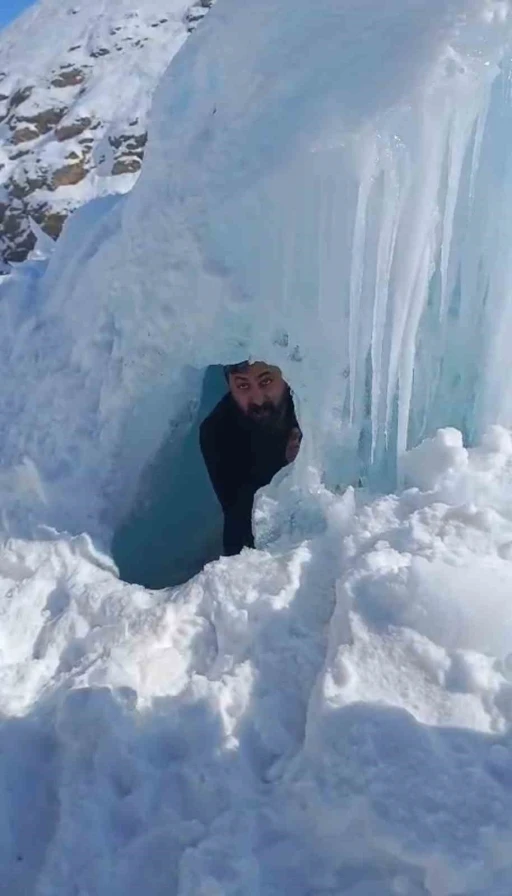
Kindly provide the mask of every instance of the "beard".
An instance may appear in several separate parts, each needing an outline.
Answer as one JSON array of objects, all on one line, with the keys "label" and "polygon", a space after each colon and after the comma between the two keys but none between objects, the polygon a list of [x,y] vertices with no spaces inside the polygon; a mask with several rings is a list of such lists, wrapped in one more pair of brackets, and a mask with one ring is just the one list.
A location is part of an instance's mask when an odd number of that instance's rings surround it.
[{"label": "beard", "polygon": [[288,404],[288,394],[286,391],[279,403],[275,405],[272,401],[267,401],[260,405],[250,404],[245,412],[248,420],[256,429],[274,430],[282,428],[286,417],[286,411]]},{"label": "beard", "polygon": [[260,405],[249,405],[247,411],[247,415],[251,420],[255,422],[268,423],[273,421],[277,415],[278,409],[272,402],[268,401]]}]

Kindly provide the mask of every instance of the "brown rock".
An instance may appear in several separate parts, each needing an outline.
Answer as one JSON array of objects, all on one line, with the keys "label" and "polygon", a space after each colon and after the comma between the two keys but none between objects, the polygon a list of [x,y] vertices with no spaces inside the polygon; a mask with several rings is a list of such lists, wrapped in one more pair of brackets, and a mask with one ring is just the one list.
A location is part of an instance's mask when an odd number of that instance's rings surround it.
[{"label": "brown rock", "polygon": [[12,143],[16,145],[37,139],[40,135],[36,127],[30,126],[26,127],[20,128],[15,131],[12,137]]},{"label": "brown rock", "polygon": [[59,142],[63,142],[69,139],[75,138],[81,134],[91,126],[92,122],[91,118],[87,117],[76,119],[78,120],[67,125],[63,125],[55,130],[55,137]]},{"label": "brown rock", "polygon": [[39,113],[33,116],[25,116],[18,121],[34,126],[39,136],[46,134],[55,128],[63,118],[67,111],[66,107],[52,108]]},{"label": "brown rock", "polygon": [[51,81],[52,86],[60,88],[82,84],[85,80],[86,76],[85,72],[81,69],[72,67],[61,71]]},{"label": "brown rock", "polygon": [[80,182],[86,177],[88,171],[83,160],[81,162],[73,164],[65,165],[53,172],[50,189],[55,190],[62,186],[74,185]]},{"label": "brown rock", "polygon": [[135,173],[141,169],[141,160],[135,156],[130,158],[122,158],[117,160],[114,164],[112,170],[112,175],[117,175],[127,173]]},{"label": "brown rock", "polygon": [[66,213],[52,211],[46,206],[42,206],[33,211],[33,217],[45,233],[53,239],[57,240],[61,233],[64,224],[67,219]]}]

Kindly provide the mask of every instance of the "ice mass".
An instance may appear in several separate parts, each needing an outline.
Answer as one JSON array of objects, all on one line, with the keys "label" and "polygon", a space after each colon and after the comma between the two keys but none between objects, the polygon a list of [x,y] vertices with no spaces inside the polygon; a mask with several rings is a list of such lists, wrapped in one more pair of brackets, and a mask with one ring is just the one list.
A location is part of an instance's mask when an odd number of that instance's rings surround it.
[{"label": "ice mass", "polygon": [[[155,91],[143,170],[131,192],[94,198],[71,216],[51,254],[46,243],[0,284],[1,551],[0,556],[0,863],[3,892],[13,896],[335,896],[509,896],[512,891],[512,394],[508,363],[512,325],[511,12],[509,3],[486,0],[219,0],[172,60]],[[257,549],[200,565],[215,554],[216,504],[200,479],[193,429],[220,393],[219,366],[250,357],[280,365],[293,390],[304,439],[298,459],[258,495],[253,516]],[[142,576],[125,582],[111,553],[120,538]],[[181,585],[144,587],[166,554]],[[39,0],[41,15],[56,16],[54,0]]]}]

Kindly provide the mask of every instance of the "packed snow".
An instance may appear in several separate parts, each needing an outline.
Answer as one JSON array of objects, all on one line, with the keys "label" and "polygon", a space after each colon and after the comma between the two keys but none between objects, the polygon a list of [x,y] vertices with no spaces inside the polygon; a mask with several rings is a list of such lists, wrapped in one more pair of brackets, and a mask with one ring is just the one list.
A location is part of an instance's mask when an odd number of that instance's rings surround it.
[{"label": "packed snow", "polygon": [[[512,876],[512,443],[508,376],[511,182],[506,143],[510,128],[508,3],[473,0],[394,0],[393,4],[331,0],[221,0],[178,54],[157,90],[143,172],[131,194],[90,202],[69,221],[50,261],[31,261],[0,285],[0,403],[2,519],[0,566],[0,826],[1,886],[8,896],[283,896],[510,896]],[[203,385],[213,366],[251,356],[280,363],[294,391],[305,439],[298,460],[258,496],[254,516],[257,549],[213,561],[179,587],[154,590],[122,581],[110,552],[115,532],[160,490],[167,455],[184,483],[194,483],[185,442],[215,392]],[[184,520],[179,544],[208,530],[213,516],[200,512]]]},{"label": "packed snow", "polygon": [[412,486],[401,494],[366,500],[351,489],[342,497],[323,492],[326,531],[293,547],[252,551],[213,563],[189,583],[172,591],[151,592],[120,582],[109,558],[97,551],[88,536],[63,537],[48,529],[32,540],[7,539],[2,552],[0,708],[2,755],[1,847],[4,890],[10,894],[195,894],[344,894],[374,896],[389,894],[507,894],[510,887],[512,758],[509,729],[512,716],[511,592],[512,588],[512,502],[503,499],[512,477],[512,440],[506,430],[494,429],[482,448],[465,451],[449,430],[407,456],[412,481],[420,468],[422,488]]}]

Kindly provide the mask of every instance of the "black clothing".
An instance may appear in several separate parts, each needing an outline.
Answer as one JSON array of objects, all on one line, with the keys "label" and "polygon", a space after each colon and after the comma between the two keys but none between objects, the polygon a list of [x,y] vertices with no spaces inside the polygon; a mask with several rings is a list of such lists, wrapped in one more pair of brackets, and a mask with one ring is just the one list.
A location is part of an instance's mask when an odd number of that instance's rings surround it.
[{"label": "black clothing", "polygon": [[282,420],[278,426],[272,427],[251,420],[240,410],[229,393],[222,399],[200,426],[200,446],[213,487],[224,512],[224,551],[226,555],[238,554],[244,546],[254,547],[251,520],[254,496],[257,490],[270,482],[274,475],[287,464],[286,449],[291,430],[298,427],[291,395],[289,389],[285,399]]}]

